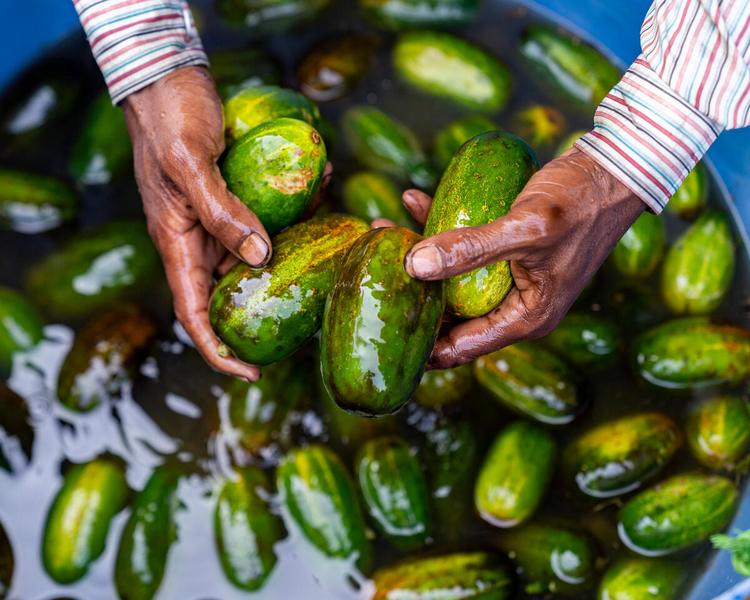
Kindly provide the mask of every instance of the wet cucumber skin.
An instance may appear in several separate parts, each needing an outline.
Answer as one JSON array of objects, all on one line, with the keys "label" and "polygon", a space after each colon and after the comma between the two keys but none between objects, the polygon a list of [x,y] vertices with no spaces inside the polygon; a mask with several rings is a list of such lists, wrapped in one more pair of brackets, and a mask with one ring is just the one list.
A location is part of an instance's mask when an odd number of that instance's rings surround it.
[{"label": "wet cucumber skin", "polygon": [[448,167],[453,157],[467,141],[479,134],[489,131],[500,131],[500,127],[492,121],[485,117],[477,115],[468,117],[449,124],[436,134],[433,145],[434,155],[439,166],[444,170]]},{"label": "wet cucumber skin", "polygon": [[682,219],[694,219],[702,212],[707,203],[710,191],[710,183],[707,171],[703,164],[699,163],[691,172],[680,187],[667,204],[666,211],[678,214]]},{"label": "wet cucumber skin", "polygon": [[[498,132],[485,132],[476,136],[464,144],[452,160],[442,178],[434,199],[424,231],[425,238],[446,231],[466,227],[485,225],[507,214],[516,198],[539,166],[536,156],[526,143],[512,135]],[[445,287],[447,310],[462,318],[475,318],[487,314],[503,300],[513,283],[508,262],[502,261],[446,280]]]},{"label": "wet cucumber skin", "polygon": [[409,249],[423,238],[406,228],[380,228],[367,233],[354,243],[341,266],[336,283],[326,303],[321,340],[321,358],[323,378],[327,389],[338,406],[352,413],[368,417],[384,416],[395,413],[408,401],[419,384],[439,331],[444,308],[442,283],[421,281],[408,277],[403,266],[404,258]]},{"label": "wet cucumber skin", "polygon": [[599,589],[597,600],[675,600],[679,591],[681,583],[684,577],[679,563],[663,559],[648,559],[636,558],[622,558],[610,566],[604,574]]},{"label": "wet cucumber skin", "polygon": [[267,33],[284,31],[312,20],[322,11],[330,6],[332,0],[219,0],[217,7],[218,13],[229,22],[245,26],[255,33]]},{"label": "wet cucumber skin", "polygon": [[735,326],[715,323],[704,316],[672,320],[649,330],[635,340],[631,356],[635,371],[648,382],[656,386],[676,390],[707,388],[740,382],[750,374],[750,332]]},{"label": "wet cucumber skin", "polygon": [[712,313],[719,306],[729,289],[734,275],[735,263],[735,251],[730,219],[727,214],[717,210],[709,210],[704,213],[677,241],[667,254],[662,271],[661,287],[664,300],[669,309],[677,315],[700,315]]},{"label": "wet cucumber skin", "polygon": [[565,449],[562,456],[562,471],[565,482],[588,495],[599,498],[618,496],[638,488],[646,480],[662,470],[682,445],[683,437],[679,427],[670,419],[657,413],[646,413],[625,417],[604,423],[575,438]]},{"label": "wet cucumber skin", "polygon": [[512,87],[512,78],[506,67],[495,58],[472,44],[449,34],[430,31],[419,31],[405,34],[397,41],[393,51],[393,61],[394,69],[401,79],[422,92],[446,99],[470,109],[490,113],[501,111],[508,102]]},{"label": "wet cucumber skin", "polygon": [[326,147],[319,133],[311,126],[301,120],[289,118],[277,118],[250,130],[232,146],[222,165],[222,172],[229,191],[237,196],[259,219],[269,235],[274,235],[299,220],[304,214],[320,186],[327,160]]},{"label": "wet cucumber skin", "polygon": [[398,600],[404,598],[411,600],[429,600],[437,598],[441,600],[508,600],[514,597],[516,586],[515,578],[505,559],[498,552],[470,551],[433,556],[411,557],[379,570],[372,577],[376,590],[371,600]]},{"label": "wet cucumber skin", "polygon": [[480,517],[493,525],[503,528],[513,527],[529,519],[538,506],[552,478],[557,452],[555,441],[548,432],[535,425],[522,421],[517,421],[507,426],[496,438],[486,456],[475,485],[475,505]]},{"label": "wet cucumber skin", "polygon": [[473,377],[471,364],[466,364],[452,369],[428,371],[423,375],[419,385],[415,391],[413,399],[417,402],[426,407],[436,408],[459,404],[462,398],[472,387]]},{"label": "wet cucumber skin", "polygon": [[251,49],[247,50],[214,52],[209,55],[210,70],[218,91],[225,103],[236,94],[249,87],[270,86],[276,86],[282,82],[282,69],[280,63],[272,55],[262,50]]},{"label": "wet cucumber skin", "polygon": [[370,545],[366,535],[366,526],[352,478],[337,455],[327,447],[316,444],[305,448],[298,448],[291,451],[277,468],[277,488],[288,515],[315,546],[328,556],[340,558],[349,558],[356,554],[358,568],[367,570],[370,560]]},{"label": "wet cucumber skin", "polygon": [[477,16],[479,5],[479,0],[360,0],[360,4],[365,15],[373,24],[385,29],[398,31],[406,29],[421,28],[455,27],[470,23]]},{"label": "wet cucumber skin", "polygon": [[16,353],[27,352],[33,349],[36,344],[42,340],[44,323],[30,303],[14,289],[7,287],[0,287],[0,375],[4,378],[10,375],[13,363],[13,357]]},{"label": "wet cucumber skin", "polygon": [[738,494],[732,480],[719,476],[708,476],[694,472],[672,477],[630,499],[621,510],[618,523],[618,532],[623,543],[635,552],[647,556],[658,556],[674,552],[705,540],[711,535],[719,532],[726,526],[734,512]]},{"label": "wet cucumber skin", "polygon": [[697,460],[708,468],[732,470],[738,461],[746,455],[750,441],[750,410],[747,403],[740,396],[720,396],[703,400],[688,417],[685,430],[688,447]]},{"label": "wet cucumber skin", "polygon": [[78,203],[75,193],[67,184],[55,178],[9,169],[0,169],[0,228],[13,230],[21,233],[34,234],[45,232],[72,220],[78,212]]},{"label": "wet cucumber skin", "polygon": [[385,175],[372,171],[361,171],[349,177],[344,184],[344,204],[348,212],[368,222],[381,218],[387,219],[394,222],[397,226],[415,230],[417,226],[402,202],[402,197],[394,183]]},{"label": "wet cucumber skin", "polygon": [[220,488],[214,515],[214,529],[219,557],[224,572],[231,583],[237,587],[249,591],[255,591],[261,588],[275,567],[277,560],[273,545],[285,536],[285,529],[280,517],[272,513],[269,504],[259,494],[259,489],[270,495],[268,478],[259,467],[248,466],[240,470],[236,475],[236,479],[224,481]]},{"label": "wet cucumber skin", "polygon": [[125,507],[129,494],[123,468],[115,459],[100,458],[88,463],[75,465],[65,475],[62,486],[58,492],[48,512],[42,543],[42,558],[45,570],[58,583],[66,584],[75,582],[86,574],[91,563],[103,553],[111,519]]},{"label": "wet cucumber skin", "polygon": [[273,238],[274,255],[268,265],[261,269],[254,269],[240,262],[220,280],[214,291],[209,310],[209,318],[214,331],[238,358],[252,364],[267,365],[286,357],[299,348],[313,336],[321,326],[326,298],[334,283],[335,272],[350,245],[370,229],[365,222],[355,217],[333,214],[315,218],[293,226]]},{"label": "wet cucumber skin", "polygon": [[169,466],[162,466],[155,469],[144,489],[135,496],[131,514],[126,524],[121,538],[116,560],[114,578],[120,600],[151,600],[159,588],[165,572],[167,557],[171,545],[177,538],[177,527],[174,516],[180,507],[180,501],[177,496],[177,488],[181,474],[179,470]]},{"label": "wet cucumber skin", "polygon": [[431,524],[427,486],[417,458],[413,455],[409,446],[403,439],[397,436],[375,438],[361,447],[355,460],[357,477],[365,508],[380,531],[402,550],[408,551],[417,549],[423,545],[427,537],[431,532]]},{"label": "wet cucumber skin", "polygon": [[598,369],[611,365],[616,359],[621,343],[619,331],[612,321],[599,316],[583,313],[568,313],[554,330],[541,340],[542,344],[558,355],[565,358],[567,362],[582,369]]},{"label": "wet cucumber skin", "polygon": [[476,381],[501,403],[517,413],[548,425],[563,425],[572,422],[587,406],[580,398],[574,374],[567,365],[553,354],[533,343],[523,342],[502,349],[474,361],[473,366]]},{"label": "wet cucumber skin", "polygon": [[663,222],[658,216],[644,212],[627,231],[611,253],[611,261],[619,273],[627,277],[636,278],[644,278],[651,274],[660,262],[664,251],[665,239]]},{"label": "wet cucumber skin", "polygon": [[[0,383],[0,468],[12,474],[16,468],[20,469],[28,465],[31,461],[35,432],[31,424],[31,417],[27,402],[20,396],[3,383]],[[20,458],[23,464],[17,464]]]}]

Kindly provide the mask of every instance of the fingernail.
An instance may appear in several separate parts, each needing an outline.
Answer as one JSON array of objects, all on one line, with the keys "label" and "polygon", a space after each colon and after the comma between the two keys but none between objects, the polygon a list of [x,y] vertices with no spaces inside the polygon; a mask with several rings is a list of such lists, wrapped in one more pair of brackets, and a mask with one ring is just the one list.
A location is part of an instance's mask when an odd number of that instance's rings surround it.
[{"label": "fingernail", "polygon": [[444,268],[443,256],[436,246],[428,245],[420,248],[410,254],[409,259],[409,264],[413,277],[420,279],[426,279],[434,276],[440,273]]},{"label": "fingernail", "polygon": [[247,237],[242,243],[239,249],[239,252],[244,261],[253,266],[264,266],[268,259],[270,254],[270,249],[268,245],[259,233],[255,232]]}]

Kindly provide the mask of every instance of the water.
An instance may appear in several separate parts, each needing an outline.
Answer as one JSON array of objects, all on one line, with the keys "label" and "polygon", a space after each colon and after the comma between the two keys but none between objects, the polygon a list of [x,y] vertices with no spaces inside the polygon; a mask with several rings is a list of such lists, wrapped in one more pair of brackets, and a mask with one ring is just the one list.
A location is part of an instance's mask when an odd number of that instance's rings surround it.
[{"label": "water", "polygon": [[[170,550],[164,579],[157,595],[157,600],[229,600],[250,596],[230,585],[219,565],[212,528],[215,484],[236,465],[251,461],[265,465],[272,477],[274,464],[285,451],[284,438],[301,444],[317,440],[331,445],[351,467],[356,446],[332,435],[330,418],[318,402],[312,363],[315,343],[301,352],[310,366],[310,395],[288,422],[289,434],[258,458],[251,458],[234,444],[221,397],[226,378],[209,370],[175,322],[166,288],[162,284],[142,299],[160,318],[159,342],[121,398],[82,416],[62,408],[54,397],[58,371],[81,321],[50,324],[45,330],[46,339],[31,356],[19,358],[8,384],[29,402],[36,436],[30,464],[11,475],[0,469],[0,519],[9,535],[15,555],[15,571],[9,598],[16,600],[49,600],[62,596],[87,600],[109,600],[116,597],[112,574],[119,538],[129,514],[128,508],[112,519],[105,553],[93,563],[86,577],[74,585],[58,586],[45,572],[40,561],[40,544],[47,511],[60,486],[65,467],[109,452],[126,460],[128,482],[135,491],[142,488],[155,465],[178,463],[189,473],[177,490],[184,507],[177,513],[178,539]],[[53,73],[75,81],[79,91],[73,115],[54,126],[31,146],[0,148],[0,164],[65,176],[70,146],[93,98],[104,87],[82,33],[57,46],[9,90],[0,105],[5,107],[37,78]],[[324,559],[287,518],[288,537],[275,546],[279,562],[262,590],[252,595],[259,599],[351,600],[368,597],[371,588],[350,562]],[[53,250],[74,233],[115,218],[141,216],[140,200],[130,173],[109,186],[82,190],[80,215],[75,223],[45,234],[27,236],[11,232],[0,233],[0,283],[22,288],[25,268]],[[443,124],[466,115],[444,103],[421,96],[395,81],[389,65],[389,52],[394,36],[384,35],[378,61],[356,93],[340,101],[320,106],[324,116],[334,123],[350,105],[372,103],[408,124],[428,149],[434,132]],[[598,422],[646,410],[659,410],[682,423],[692,399],[673,397],[636,383],[623,361],[589,379],[585,389],[593,408],[579,421],[555,433],[560,446]],[[366,29],[356,17],[352,1],[341,0],[326,20],[288,34],[250,41],[244,29],[225,27],[213,13],[209,2],[195,2],[205,24],[203,37],[207,50],[244,48],[251,44],[267,47],[283,61],[288,86],[307,47],[332,32]],[[532,84],[518,65],[516,47],[519,31],[530,22],[542,19],[512,4],[486,2],[479,20],[461,33],[504,59],[514,74],[516,90],[509,109],[493,117],[508,130],[512,113],[529,102],[555,102]],[[571,518],[585,525],[599,537],[603,552],[612,560],[622,553],[614,527],[618,501],[582,505],[556,484],[549,492],[540,513]],[[504,424],[515,418],[475,387],[451,416],[469,422],[477,438],[477,459],[465,469],[475,472],[489,443]],[[736,283],[718,313],[749,329],[750,266],[746,252],[740,252]],[[459,542],[463,544],[490,544],[500,533],[475,517],[461,490],[452,490],[456,514],[465,519]],[[410,404],[397,418],[399,433],[419,447],[439,416]],[[611,315],[607,300],[619,281],[616,275],[604,267],[592,295],[577,308]],[[331,153],[336,170],[330,198],[338,203],[344,177],[358,168],[339,134]],[[383,539],[374,539],[375,567],[390,563],[400,555]],[[697,574],[707,554],[703,546],[682,556]],[[446,528],[439,527],[429,548],[455,548]],[[694,466],[684,448],[662,476]],[[688,224],[665,214],[670,241],[680,234]],[[591,119],[567,114],[569,131],[588,127]],[[714,184],[711,203],[724,207],[726,200]],[[648,281],[646,289],[658,289],[655,281]]]}]

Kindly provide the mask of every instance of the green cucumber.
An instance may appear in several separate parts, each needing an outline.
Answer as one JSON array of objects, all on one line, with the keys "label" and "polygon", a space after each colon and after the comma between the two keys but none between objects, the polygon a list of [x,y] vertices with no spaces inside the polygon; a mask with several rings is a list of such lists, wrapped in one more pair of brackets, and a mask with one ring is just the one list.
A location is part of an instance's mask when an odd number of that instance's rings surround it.
[{"label": "green cucumber", "polygon": [[630,499],[623,507],[619,515],[618,530],[620,538],[627,547],[643,556],[659,556],[674,552],[701,542],[724,529],[734,513],[738,496],[737,490],[731,480],[720,476],[706,476],[699,473],[687,473],[670,478]]},{"label": "green cucumber", "polygon": [[551,480],[555,464],[557,449],[554,439],[548,432],[530,423],[519,421],[510,424],[497,436],[486,456],[476,481],[474,492],[475,504],[480,517],[494,526],[506,528],[515,526],[529,519],[538,507]]},{"label": "green cucumber", "polygon": [[[21,147],[32,143],[45,133],[50,125],[57,122],[71,111],[80,93],[81,77],[69,69],[59,69],[59,64],[43,67],[42,72],[35,73],[31,78],[24,76],[19,93],[14,89],[9,103],[3,102],[0,118],[0,134],[8,136],[12,140],[2,149],[15,151],[20,147],[13,142],[21,142]],[[10,97],[6,94],[3,101]]]},{"label": "green cucumber", "polygon": [[135,305],[123,305],[111,309],[93,319],[78,333],[72,346],[61,367],[58,378],[57,395],[60,402],[69,409],[77,411],[89,411],[108,399],[119,395],[123,384],[132,377],[156,337],[157,325],[152,316]]},{"label": "green cucumber", "polygon": [[69,170],[73,178],[82,185],[100,185],[107,184],[132,164],[132,145],[121,107],[113,106],[109,93],[103,92],[95,101],[72,150],[69,166]]},{"label": "green cucumber", "polygon": [[283,538],[286,533],[281,519],[273,513],[267,501],[261,494],[270,494],[269,483],[263,471],[256,467],[248,466],[239,471],[234,479],[224,481],[219,490],[214,516],[214,528],[218,553],[223,570],[230,582],[238,588],[249,591],[255,591],[261,588],[275,567],[277,560],[273,545]]},{"label": "green cucumber", "polygon": [[220,280],[214,291],[210,306],[209,317],[214,331],[238,358],[252,364],[268,365],[290,355],[310,339],[321,326],[327,296],[334,284],[336,269],[352,243],[369,229],[365,222],[355,217],[333,214],[315,218],[291,227],[273,238],[274,254],[268,265],[261,269],[254,269],[240,262]]},{"label": "green cucumber", "polygon": [[44,323],[34,309],[23,296],[13,289],[8,287],[0,287],[0,375],[4,378],[9,376],[12,369],[14,355],[30,351],[42,340]]},{"label": "green cucumber", "polygon": [[35,434],[31,422],[28,405],[24,399],[9,388],[4,383],[0,383],[0,468],[10,473],[30,463]]},{"label": "green cucumber", "polygon": [[305,371],[298,362],[292,359],[287,359],[263,369],[263,376],[259,381],[250,383],[234,378],[227,385],[224,391],[227,399],[227,410],[231,426],[235,431],[238,444],[245,450],[255,456],[260,456],[262,452],[281,437],[283,427],[290,412],[302,403],[308,393],[308,385]]},{"label": "green cucumber", "polygon": [[278,118],[251,129],[231,147],[222,165],[222,172],[229,191],[236,195],[259,219],[269,235],[274,235],[300,219],[313,199],[321,183],[327,160],[326,147],[319,133],[312,127],[301,120],[288,118]]},{"label": "green cucumber", "polygon": [[145,487],[134,498],[132,510],[121,537],[115,564],[114,579],[119,598],[123,600],[151,600],[159,588],[164,575],[168,553],[172,544],[177,538],[177,526],[175,520],[175,515],[181,504],[176,492],[181,474],[179,470],[169,466],[162,466],[155,469]]},{"label": "green cucumber", "polygon": [[532,343],[522,342],[502,349],[474,361],[474,372],[477,382],[489,392],[498,401],[512,410],[542,423],[554,425],[563,425],[571,422],[582,412],[586,405],[579,397],[574,375],[567,365],[551,353]]},{"label": "green cucumber", "polygon": [[377,438],[364,444],[360,449],[355,460],[357,477],[365,508],[378,529],[400,549],[409,551],[421,548],[431,531],[427,485],[419,464],[409,445],[402,438],[395,436]]},{"label": "green cucumber", "polygon": [[508,600],[515,597],[516,584],[514,575],[504,558],[499,553],[480,551],[469,551],[433,556],[411,557],[379,570],[373,576],[375,590],[372,600],[397,600],[401,599],[418,600]]},{"label": "green cucumber", "polygon": [[347,111],[342,118],[342,126],[346,139],[356,158],[368,168],[383,172],[403,179],[407,179],[415,186],[426,189],[434,186],[439,175],[428,161],[416,137],[403,123],[392,118],[382,111],[373,107],[365,106],[355,106]]},{"label": "green cucumber", "polygon": [[560,521],[543,521],[527,524],[519,529],[503,533],[499,539],[498,546],[511,557],[520,573],[524,589],[527,594],[579,594],[593,584],[597,575],[597,563],[599,556],[596,541],[590,533],[574,522]]},{"label": "green cucumber", "polygon": [[450,123],[436,134],[433,145],[434,154],[438,165],[444,170],[448,167],[453,157],[467,141],[479,134],[490,131],[500,131],[500,126],[483,116],[472,116],[461,120]]},{"label": "green cucumber", "polygon": [[77,198],[70,187],[56,178],[7,169],[0,169],[0,227],[27,234],[41,233],[55,228],[73,219],[77,212]]},{"label": "green cucumber", "polygon": [[620,418],[597,426],[576,438],[565,449],[562,456],[563,480],[571,487],[576,487],[585,494],[599,498],[618,496],[638,488],[647,480],[659,473],[671,460],[682,444],[682,434],[677,425],[670,419],[657,413],[645,413]]},{"label": "green cucumber", "polygon": [[361,171],[350,176],[344,183],[344,205],[348,212],[369,222],[382,218],[392,221],[398,226],[416,230],[416,225],[408,211],[402,203],[402,197],[394,183],[385,175],[372,171]]},{"label": "green cucumber", "polygon": [[701,213],[707,204],[710,191],[710,183],[709,176],[706,169],[700,162],[690,173],[685,180],[672,197],[666,207],[668,212],[674,213],[685,219],[693,219]]},{"label": "green cucumber", "polygon": [[331,4],[331,0],[219,0],[217,8],[220,15],[228,21],[235,24],[241,24],[263,33],[284,31],[293,27],[312,20]]},{"label": "green cucumber", "polygon": [[375,25],[385,29],[397,31],[414,28],[423,28],[456,27],[469,24],[476,18],[479,8],[479,0],[360,0],[360,6],[366,17]]},{"label": "green cucumber", "polygon": [[248,87],[238,92],[227,100],[224,105],[225,134],[227,147],[230,147],[250,131],[263,124],[278,118],[289,118],[301,120],[314,127],[319,123],[321,117],[318,107],[311,101],[301,94],[292,90],[270,85],[262,85]]},{"label": "green cucumber", "polygon": [[87,463],[75,465],[65,474],[62,486],[58,492],[48,512],[42,540],[42,557],[44,568],[51,578],[62,584],[69,584],[79,580],[86,574],[91,564],[103,553],[111,519],[125,507],[129,496],[129,491],[122,465],[114,459],[99,458]]},{"label": "green cucumber", "polygon": [[444,310],[442,282],[421,281],[407,276],[403,266],[404,256],[422,237],[406,228],[380,228],[368,232],[352,245],[338,273],[337,281],[326,302],[321,339],[321,360],[323,379],[327,389],[338,406],[354,414],[372,417],[389,415],[398,411],[410,398],[419,384],[437,337]]},{"label": "green cucumber", "polygon": [[11,544],[6,532],[0,521],[0,600],[4,600],[7,596],[13,576],[14,568],[14,557]]},{"label": "green cucumber", "polygon": [[325,102],[339,99],[352,93],[361,84],[374,62],[375,54],[380,42],[374,36],[363,34],[345,34],[326,39],[313,48],[305,57],[297,72],[297,80],[301,91],[308,97],[317,102]]},{"label": "green cucumber", "polygon": [[430,31],[406,33],[397,42],[393,51],[393,64],[397,75],[408,84],[424,93],[447,99],[467,108],[488,113],[498,112],[506,106],[512,90],[512,79],[509,71],[499,60],[472,44],[449,34]]},{"label": "green cucumber", "polygon": [[277,487],[281,496],[282,503],[288,514],[311,543],[328,556],[347,559],[355,556],[358,567],[362,570],[367,570],[370,559],[370,550],[364,518],[351,477],[337,455],[323,445],[313,445],[306,448],[295,449],[284,458],[277,470]]},{"label": "green cucumber", "polygon": [[621,73],[610,62],[595,49],[579,40],[561,32],[556,27],[535,25],[528,28],[521,37],[520,53],[529,68],[530,73],[540,87],[567,105],[592,113],[610,91],[621,80]]},{"label": "green cucumber", "polygon": [[[466,227],[485,225],[507,214],[516,198],[531,177],[539,168],[538,160],[527,144],[514,136],[498,132],[485,132],[466,142],[452,160],[439,185],[425,226],[424,235],[428,237],[450,230]],[[501,261],[446,280],[445,287],[448,310],[461,318],[473,318],[485,315],[497,306],[506,296],[513,284],[508,261]]]},{"label": "green cucumber", "polygon": [[553,107],[538,104],[534,104],[515,113],[512,120],[513,124],[513,133],[525,141],[538,152],[550,152],[555,146],[564,134],[567,126],[565,118],[561,112]]},{"label": "green cucumber", "polygon": [[598,369],[611,365],[616,359],[621,343],[619,331],[612,321],[599,316],[585,313],[568,313],[553,331],[542,339],[541,343],[559,356],[564,356],[569,363],[582,369]]},{"label": "green cucumber", "polygon": [[658,387],[680,390],[711,387],[742,382],[750,373],[750,332],[735,326],[715,323],[704,316],[672,320],[649,330],[635,340],[631,356],[635,371],[645,380]]},{"label": "green cucumber", "polygon": [[248,50],[217,52],[209,55],[211,74],[221,98],[226,101],[246,88],[264,86],[277,86],[282,83],[283,78],[281,65],[276,58],[264,50],[252,49]]},{"label": "green cucumber", "polygon": [[113,221],[73,238],[59,250],[31,267],[27,273],[27,285],[30,299],[46,312],[54,316],[67,317],[83,316],[104,308],[116,301],[128,299],[148,289],[162,269],[159,256],[143,221]]},{"label": "green cucumber", "polygon": [[663,255],[665,240],[665,234],[662,220],[657,216],[644,212],[626,232],[611,253],[612,263],[619,273],[627,277],[638,278],[644,278],[651,274],[658,265]]},{"label": "green cucumber", "polygon": [[473,377],[471,365],[467,364],[455,368],[443,370],[436,370],[425,372],[413,396],[414,400],[423,406],[430,408],[435,408],[458,404],[462,398],[472,387]]},{"label": "green cucumber", "polygon": [[726,213],[716,210],[709,210],[704,213],[677,241],[667,254],[662,272],[661,286],[663,299],[672,312],[679,315],[692,315],[709,314],[718,307],[726,295],[733,279],[735,266],[735,251],[730,219]]},{"label": "green cucumber", "polygon": [[662,559],[628,558],[620,559],[610,566],[604,574],[600,584],[597,600],[676,600],[684,575],[680,563]]},{"label": "green cucumber", "polygon": [[737,396],[721,396],[703,400],[688,417],[685,430],[688,447],[695,458],[704,465],[713,469],[733,469],[737,462],[746,456],[750,441],[750,409],[745,401]]}]

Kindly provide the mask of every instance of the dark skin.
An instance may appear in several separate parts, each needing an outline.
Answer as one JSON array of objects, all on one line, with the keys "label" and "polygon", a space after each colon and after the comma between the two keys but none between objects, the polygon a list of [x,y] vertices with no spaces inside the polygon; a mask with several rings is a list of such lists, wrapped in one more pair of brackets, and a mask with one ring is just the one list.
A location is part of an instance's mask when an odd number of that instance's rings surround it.
[{"label": "dark skin", "polygon": [[[405,268],[412,277],[431,280],[444,279],[501,260],[509,260],[516,286],[496,309],[484,317],[456,324],[438,339],[428,368],[433,369],[451,368],[518,341],[540,337],[553,330],[617,242],[645,208],[645,204],[590,157],[577,150],[571,150],[539,171],[519,196],[508,215],[488,225],[445,232],[417,244],[406,257]],[[225,273],[238,259],[258,268],[271,260],[271,241],[257,217],[235,196],[228,191],[217,162],[224,150],[224,126],[220,100],[206,68],[190,67],[173,72],[126,99],[122,104],[134,148],[136,175],[151,235],[161,254],[174,300],[176,316],[208,363],[217,370],[252,382],[260,378],[260,368],[218,354],[220,342],[209,325],[208,308],[214,277]],[[426,194],[412,189],[404,194],[404,203],[421,225],[426,221],[432,199]],[[380,219],[373,226],[393,225]],[[330,164],[323,184],[330,178]]]}]

